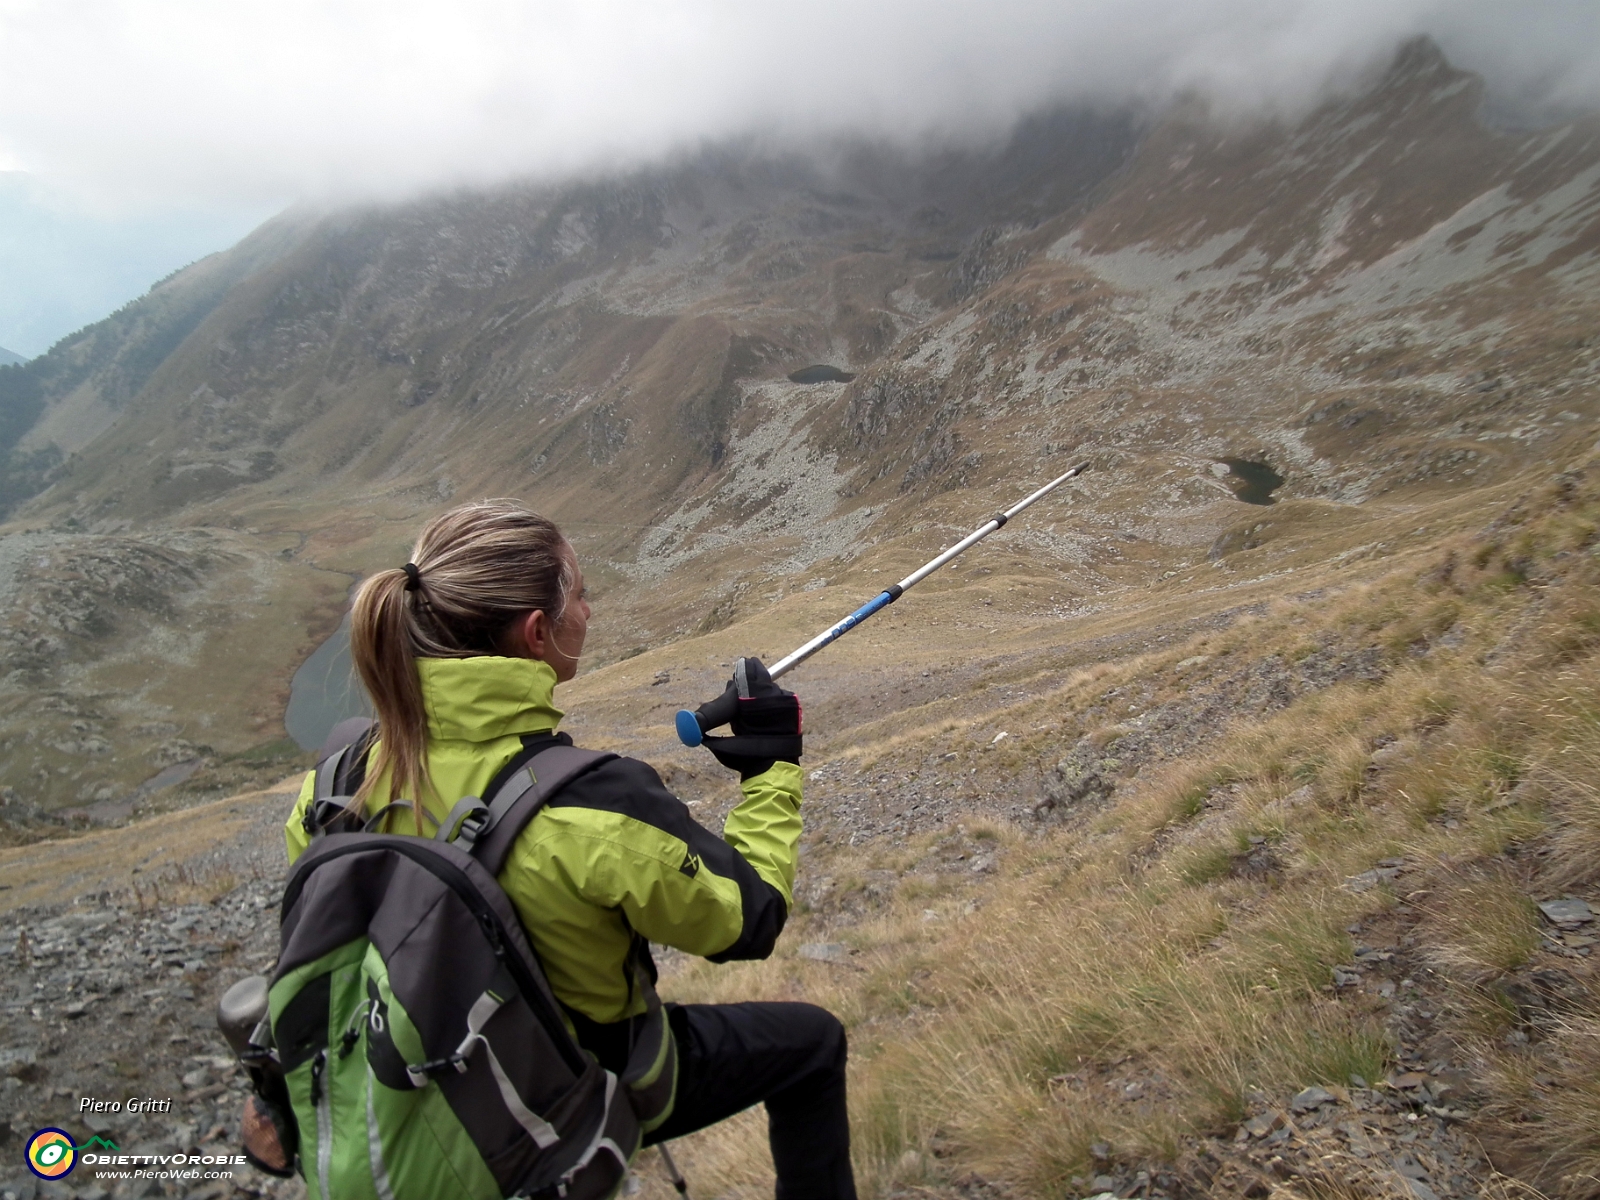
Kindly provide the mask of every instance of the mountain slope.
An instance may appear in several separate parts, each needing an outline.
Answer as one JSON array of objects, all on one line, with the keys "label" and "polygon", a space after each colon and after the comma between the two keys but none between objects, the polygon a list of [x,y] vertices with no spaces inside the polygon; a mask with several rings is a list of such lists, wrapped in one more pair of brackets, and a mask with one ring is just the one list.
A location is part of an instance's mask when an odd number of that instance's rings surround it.
[{"label": "mountain slope", "polygon": [[0,513],[5,513],[70,469],[71,457],[117,423],[164,362],[173,355],[227,292],[280,250],[293,225],[282,219],[268,224],[227,254],[212,256],[152,286],[146,296],[61,341],[47,353],[17,366],[0,367]]},{"label": "mountain slope", "polygon": [[[1024,124],[1004,147],[915,158],[860,146],[808,161],[731,148],[622,180],[438,197],[391,208],[288,216],[29,365],[0,375],[32,386],[12,471],[44,489],[19,509],[11,527],[56,541],[68,565],[80,538],[110,538],[94,554],[165,554],[167,531],[208,528],[229,550],[194,568],[223,599],[227,571],[248,571],[274,637],[230,640],[198,623],[250,703],[220,697],[204,712],[173,711],[186,741],[226,757],[264,744],[293,667],[332,626],[349,579],[400,557],[417,522],[455,497],[522,494],[567,526],[607,600],[593,662],[737,622],[874,554],[914,563],[1074,453],[1096,461],[1066,523],[1035,521],[1006,534],[1074,603],[1093,604],[1170,572],[1269,573],[1354,548],[1391,513],[1450,498],[1558,460],[1592,437],[1597,142],[1592,121],[1534,133],[1497,133],[1478,122],[1479,84],[1417,42],[1368,93],[1332,100],[1294,126],[1223,127],[1190,107],[1155,120],[1062,112]],[[59,638],[62,649],[7,682],[18,713],[37,695],[93,692],[112,661],[159,658],[156,630],[127,622]],[[50,807],[129,787],[154,748],[91,762],[14,759],[5,782]],[[19,605],[31,559],[17,541],[6,628],[22,643],[64,620],[47,604]],[[1239,505],[1227,463],[1260,463],[1284,478],[1271,510]],[[112,748],[134,747],[131,699],[93,730]],[[813,362],[842,367],[852,382],[790,383],[787,375]],[[199,667],[166,662],[163,676],[179,682]]]},{"label": "mountain slope", "polygon": [[[70,496],[80,520],[111,504],[127,514],[155,515],[271,477],[263,496],[303,492],[306,481],[355,487],[399,472],[437,476],[441,456],[505,487],[527,484],[531,459],[588,479],[584,499],[602,506],[617,478],[643,479],[663,495],[717,463],[739,379],[784,374],[815,356],[874,357],[915,314],[898,311],[887,296],[961,246],[975,214],[1071,204],[1120,163],[1132,143],[1128,121],[1066,117],[1029,126],[1000,154],[953,155],[894,174],[864,149],[829,165],[728,155],[624,180],[554,190],[520,189],[326,217],[296,231],[294,247],[228,297],[97,444],[55,489],[58,504]],[[47,415],[31,443],[56,442]],[[128,462],[127,445],[155,451]]]}]

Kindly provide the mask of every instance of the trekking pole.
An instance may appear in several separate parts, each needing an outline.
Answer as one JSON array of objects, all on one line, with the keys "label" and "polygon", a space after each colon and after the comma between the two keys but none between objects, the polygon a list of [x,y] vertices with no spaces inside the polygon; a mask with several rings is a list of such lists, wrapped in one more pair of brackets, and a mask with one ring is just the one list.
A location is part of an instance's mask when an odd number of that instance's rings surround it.
[{"label": "trekking pole", "polygon": [[[768,668],[769,677],[776,679],[898,599],[904,592],[993,532],[1066,481],[1079,475],[1089,467],[1085,461],[1072,468],[989,521],[899,582],[891,586],[848,616]],[[686,709],[676,713],[675,725],[681,742],[687,746],[700,746],[705,732],[732,719],[735,696],[727,706],[716,702],[706,706],[706,716]]]},{"label": "trekking pole", "polygon": [[688,1196],[686,1179],[682,1176],[667,1149],[665,1143],[660,1143],[657,1147],[667,1170],[670,1179],[677,1192],[685,1200],[689,1200]]}]

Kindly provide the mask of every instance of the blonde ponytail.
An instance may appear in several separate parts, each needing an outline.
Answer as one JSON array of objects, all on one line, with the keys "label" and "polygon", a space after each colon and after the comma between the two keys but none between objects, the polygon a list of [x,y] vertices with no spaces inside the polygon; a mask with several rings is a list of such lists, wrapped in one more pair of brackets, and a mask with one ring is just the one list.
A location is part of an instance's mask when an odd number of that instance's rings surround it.
[{"label": "blonde ponytail", "polygon": [[[377,712],[381,742],[352,805],[354,812],[363,809],[379,777],[389,771],[391,798],[423,802],[432,788],[427,765],[427,715],[416,663],[417,658],[460,658],[502,653],[512,621],[536,609],[560,623],[574,578],[574,557],[556,525],[514,500],[488,500],[458,507],[431,521],[422,531],[406,567],[383,570],[366,579],[355,594],[351,624],[351,652],[354,666]],[[415,816],[417,833],[422,833],[420,810]]]}]

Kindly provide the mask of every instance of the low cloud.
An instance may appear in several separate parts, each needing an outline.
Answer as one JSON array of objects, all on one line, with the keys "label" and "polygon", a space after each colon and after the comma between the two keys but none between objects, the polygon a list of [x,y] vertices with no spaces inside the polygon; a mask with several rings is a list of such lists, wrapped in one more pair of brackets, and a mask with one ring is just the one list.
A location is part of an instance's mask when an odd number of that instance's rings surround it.
[{"label": "low cloud", "polygon": [[1600,6],[1589,0],[1465,0],[916,0],[289,0],[0,0],[0,164],[44,175],[106,205],[185,201],[252,205],[372,195],[639,163],[710,140],[748,134],[801,141],[845,132],[907,140],[991,135],[1028,110],[1053,101],[1153,102],[1196,88],[1234,109],[1292,108],[1357,78],[1414,33],[1432,34],[1458,63],[1486,74],[1497,94],[1523,105],[1600,105]]}]

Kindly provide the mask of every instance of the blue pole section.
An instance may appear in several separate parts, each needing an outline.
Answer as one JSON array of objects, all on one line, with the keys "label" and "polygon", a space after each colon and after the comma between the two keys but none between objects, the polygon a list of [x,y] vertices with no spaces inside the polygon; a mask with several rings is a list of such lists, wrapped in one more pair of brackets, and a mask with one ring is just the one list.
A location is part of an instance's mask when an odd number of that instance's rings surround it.
[{"label": "blue pole section", "polygon": [[[1082,473],[1090,465],[1086,462],[1076,466],[1037,490],[1009,509],[998,514],[976,530],[870,601],[769,668],[770,678],[777,678],[895,601],[909,588],[1005,524],[1009,520],[1066,481]],[[679,710],[674,721],[681,743],[688,746],[700,746],[706,728],[697,714],[689,710]]]},{"label": "blue pole section", "polygon": [[823,634],[817,649],[823,648],[897,599],[903,591],[896,584],[892,590],[886,590],[835,625]]}]

